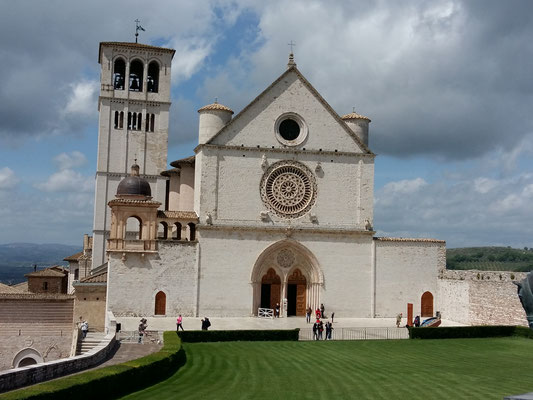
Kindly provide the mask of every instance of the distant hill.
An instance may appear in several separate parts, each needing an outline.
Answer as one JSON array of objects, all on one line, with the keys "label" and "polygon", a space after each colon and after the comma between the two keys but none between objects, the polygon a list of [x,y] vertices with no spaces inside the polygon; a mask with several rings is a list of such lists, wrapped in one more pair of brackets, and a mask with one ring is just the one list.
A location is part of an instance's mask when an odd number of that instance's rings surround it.
[{"label": "distant hill", "polygon": [[504,271],[527,272],[533,270],[533,248],[516,249],[508,247],[471,247],[469,248],[463,248],[447,249],[446,258],[447,269],[458,270],[468,270],[472,269],[490,271]]},{"label": "distant hill", "polygon": [[21,282],[25,280],[24,274],[32,272],[34,263],[40,269],[54,265],[68,265],[62,259],[76,253],[82,250],[79,246],[56,244],[9,243],[11,244],[0,244],[0,282],[8,284],[12,284]]}]

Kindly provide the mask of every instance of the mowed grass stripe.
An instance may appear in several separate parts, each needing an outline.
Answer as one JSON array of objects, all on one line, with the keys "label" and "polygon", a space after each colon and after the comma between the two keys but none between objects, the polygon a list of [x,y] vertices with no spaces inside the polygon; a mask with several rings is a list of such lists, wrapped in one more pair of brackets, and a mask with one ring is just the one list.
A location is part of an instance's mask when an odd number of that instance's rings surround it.
[{"label": "mowed grass stripe", "polygon": [[507,395],[533,391],[533,340],[521,338],[495,338],[490,339],[413,340],[320,342],[244,342],[183,344],[188,358],[186,365],[166,381],[131,395],[127,399],[200,399],[204,398],[223,399],[330,399],[334,398],[383,399],[397,398],[444,399],[500,399]]}]

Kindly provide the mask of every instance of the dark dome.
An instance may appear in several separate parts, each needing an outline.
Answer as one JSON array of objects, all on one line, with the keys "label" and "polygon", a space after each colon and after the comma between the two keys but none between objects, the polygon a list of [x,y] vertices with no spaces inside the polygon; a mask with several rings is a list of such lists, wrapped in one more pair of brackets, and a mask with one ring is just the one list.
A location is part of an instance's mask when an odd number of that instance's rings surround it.
[{"label": "dark dome", "polygon": [[118,186],[116,194],[118,196],[142,196],[151,197],[151,189],[149,183],[145,180],[137,176],[128,176],[121,181]]}]

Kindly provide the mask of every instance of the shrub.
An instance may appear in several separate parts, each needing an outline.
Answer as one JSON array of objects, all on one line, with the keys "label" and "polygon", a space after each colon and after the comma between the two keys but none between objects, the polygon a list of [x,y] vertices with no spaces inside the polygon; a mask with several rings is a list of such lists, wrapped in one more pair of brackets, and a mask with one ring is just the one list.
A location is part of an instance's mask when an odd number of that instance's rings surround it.
[{"label": "shrub", "polygon": [[164,332],[164,346],[159,352],[120,364],[65,377],[26,388],[17,390],[0,395],[0,400],[29,399],[49,400],[94,399],[108,399],[117,398],[152,385],[167,378],[184,365],[186,360],[185,353],[181,347],[181,341],[174,332]]},{"label": "shrub", "polygon": [[182,341],[191,343],[198,342],[214,342],[237,341],[298,341],[299,329],[295,329],[293,330],[225,330],[201,331],[180,331],[178,335]]},{"label": "shrub", "polygon": [[409,328],[409,335],[410,339],[440,339],[463,338],[480,338],[495,337],[518,336],[533,338],[533,330],[519,326],[466,326],[462,327],[442,327],[434,328],[430,327],[418,328]]}]

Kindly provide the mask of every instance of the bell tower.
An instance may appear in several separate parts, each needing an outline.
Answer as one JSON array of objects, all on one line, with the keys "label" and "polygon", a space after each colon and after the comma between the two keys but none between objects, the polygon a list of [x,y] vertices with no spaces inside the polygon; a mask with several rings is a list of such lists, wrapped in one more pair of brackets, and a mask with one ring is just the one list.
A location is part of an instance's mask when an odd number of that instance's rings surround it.
[{"label": "bell tower", "polygon": [[129,167],[133,164],[138,164],[140,176],[149,183],[155,201],[164,203],[166,188],[166,178],[159,174],[167,168],[168,127],[169,123],[171,63],[176,50],[142,44],[123,42],[101,42],[99,48],[99,57],[98,61],[101,66],[101,87],[98,106],[99,114],[98,147],[94,212],[92,264],[93,269],[106,262],[106,241],[109,237],[111,222],[110,208],[106,205],[114,198],[120,181],[128,175]]}]

